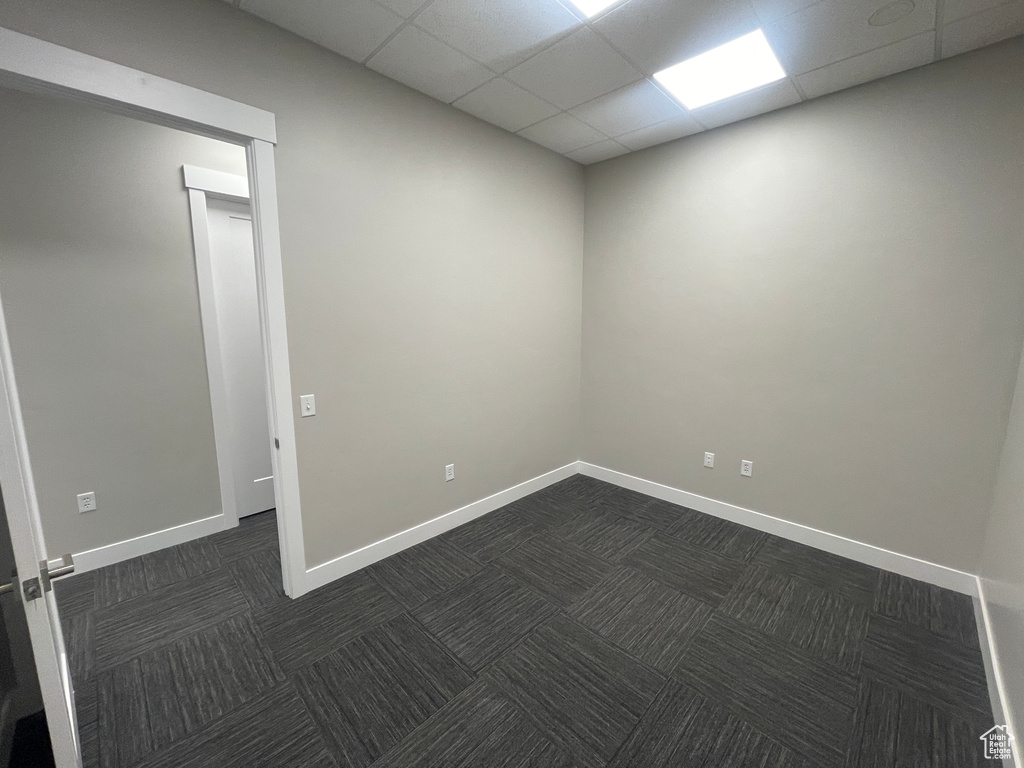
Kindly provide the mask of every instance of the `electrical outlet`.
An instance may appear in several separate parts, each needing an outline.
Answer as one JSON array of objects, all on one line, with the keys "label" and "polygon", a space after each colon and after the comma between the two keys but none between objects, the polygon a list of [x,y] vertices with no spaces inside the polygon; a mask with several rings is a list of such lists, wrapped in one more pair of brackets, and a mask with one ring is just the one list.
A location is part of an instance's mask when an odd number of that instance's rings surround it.
[{"label": "electrical outlet", "polygon": [[445,481],[448,482],[453,480],[455,475],[455,469],[454,464],[448,464],[445,468]]},{"label": "electrical outlet", "polygon": [[753,462],[746,460],[741,460],[741,475],[749,477],[752,476],[752,470]]},{"label": "electrical outlet", "polygon": [[96,510],[96,497],[94,492],[88,492],[77,495],[78,508],[80,513],[90,512]]},{"label": "electrical outlet", "polygon": [[710,452],[704,452],[704,466],[708,468],[713,468],[714,464],[715,454]]}]

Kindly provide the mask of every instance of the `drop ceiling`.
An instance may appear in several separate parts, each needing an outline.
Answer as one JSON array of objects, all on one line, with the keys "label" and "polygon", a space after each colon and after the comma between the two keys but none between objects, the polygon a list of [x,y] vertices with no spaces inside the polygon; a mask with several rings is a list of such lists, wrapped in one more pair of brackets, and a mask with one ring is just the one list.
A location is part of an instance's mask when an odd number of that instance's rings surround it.
[{"label": "drop ceiling", "polygon": [[[566,0],[405,0],[227,0],[234,5],[435,98],[582,163],[589,164],[710,129],[925,64],[1024,33],[1024,0],[624,0],[589,19]],[[785,80],[688,112],[652,79],[656,72],[757,29],[761,28],[787,74]]]}]

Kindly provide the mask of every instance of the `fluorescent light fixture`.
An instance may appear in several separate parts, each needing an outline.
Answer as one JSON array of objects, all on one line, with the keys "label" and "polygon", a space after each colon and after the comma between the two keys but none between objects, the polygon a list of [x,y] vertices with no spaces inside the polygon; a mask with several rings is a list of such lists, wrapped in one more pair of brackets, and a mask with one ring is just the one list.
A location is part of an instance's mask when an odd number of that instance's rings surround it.
[{"label": "fluorescent light fixture", "polygon": [[779,80],[786,76],[762,31],[759,29],[732,41],[656,73],[654,77],[689,109],[694,109]]},{"label": "fluorescent light fixture", "polygon": [[622,0],[571,0],[572,3],[589,18]]}]

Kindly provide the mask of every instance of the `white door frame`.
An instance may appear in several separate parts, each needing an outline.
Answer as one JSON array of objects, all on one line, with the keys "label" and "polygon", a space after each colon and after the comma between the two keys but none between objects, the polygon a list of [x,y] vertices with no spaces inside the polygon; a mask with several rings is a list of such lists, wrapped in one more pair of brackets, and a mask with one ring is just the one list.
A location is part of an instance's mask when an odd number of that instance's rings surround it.
[{"label": "white door frame", "polygon": [[[287,334],[274,156],[276,121],[273,113],[0,27],[0,86],[37,94],[57,96],[126,116],[241,145],[246,149],[261,329],[266,369],[266,385],[277,511],[284,589],[289,596],[297,597],[308,591],[305,564]],[[16,462],[16,476],[24,488],[33,488],[26,445],[19,446],[17,434],[4,419],[0,419],[0,454]],[[33,493],[13,493],[7,501],[8,515],[28,515],[38,522],[38,505]],[[0,391],[14,392],[13,369],[0,365]],[[0,296],[0,354],[9,355],[9,342],[2,318],[3,302]],[[12,418],[20,429],[21,414],[14,398]]]},{"label": "white door frame", "polygon": [[224,373],[220,331],[217,318],[213,268],[209,228],[208,199],[213,198],[250,205],[248,181],[245,177],[185,164],[182,168],[184,185],[188,191],[197,271],[201,319],[210,389],[211,403],[224,523],[226,528],[238,526],[239,518],[235,482],[234,452],[232,448],[230,411],[228,405],[227,385]]}]

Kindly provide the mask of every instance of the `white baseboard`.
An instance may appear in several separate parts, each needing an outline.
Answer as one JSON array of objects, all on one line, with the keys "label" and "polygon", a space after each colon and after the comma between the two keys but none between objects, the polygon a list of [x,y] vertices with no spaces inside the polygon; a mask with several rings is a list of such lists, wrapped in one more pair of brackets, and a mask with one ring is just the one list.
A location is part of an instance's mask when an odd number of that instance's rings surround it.
[{"label": "white baseboard", "polygon": [[717,517],[873,566],[968,595],[977,596],[977,578],[972,574],[871,545],[720,501],[708,498],[595,465],[579,461],[579,473]]},{"label": "white baseboard", "polygon": [[[73,554],[75,573],[87,572],[166,548],[174,546],[224,530],[227,526],[225,516],[220,514],[108,545]],[[53,567],[60,564],[60,557],[54,559],[51,554],[50,566]]]},{"label": "white baseboard", "polygon": [[475,502],[405,530],[352,552],[306,570],[306,589],[313,590],[394,554],[441,534],[557,482],[577,474],[577,461],[566,465]]},{"label": "white baseboard", "polygon": [[[1019,766],[1022,746],[1017,738],[1022,735],[1016,733],[1014,713],[1007,694],[999,656],[985,594],[984,581],[977,576],[977,589],[978,595],[975,601],[976,620],[995,724],[1006,724],[1014,738],[1011,742],[1011,749]],[[1003,760],[1004,768],[1013,768],[1014,760]]]}]

